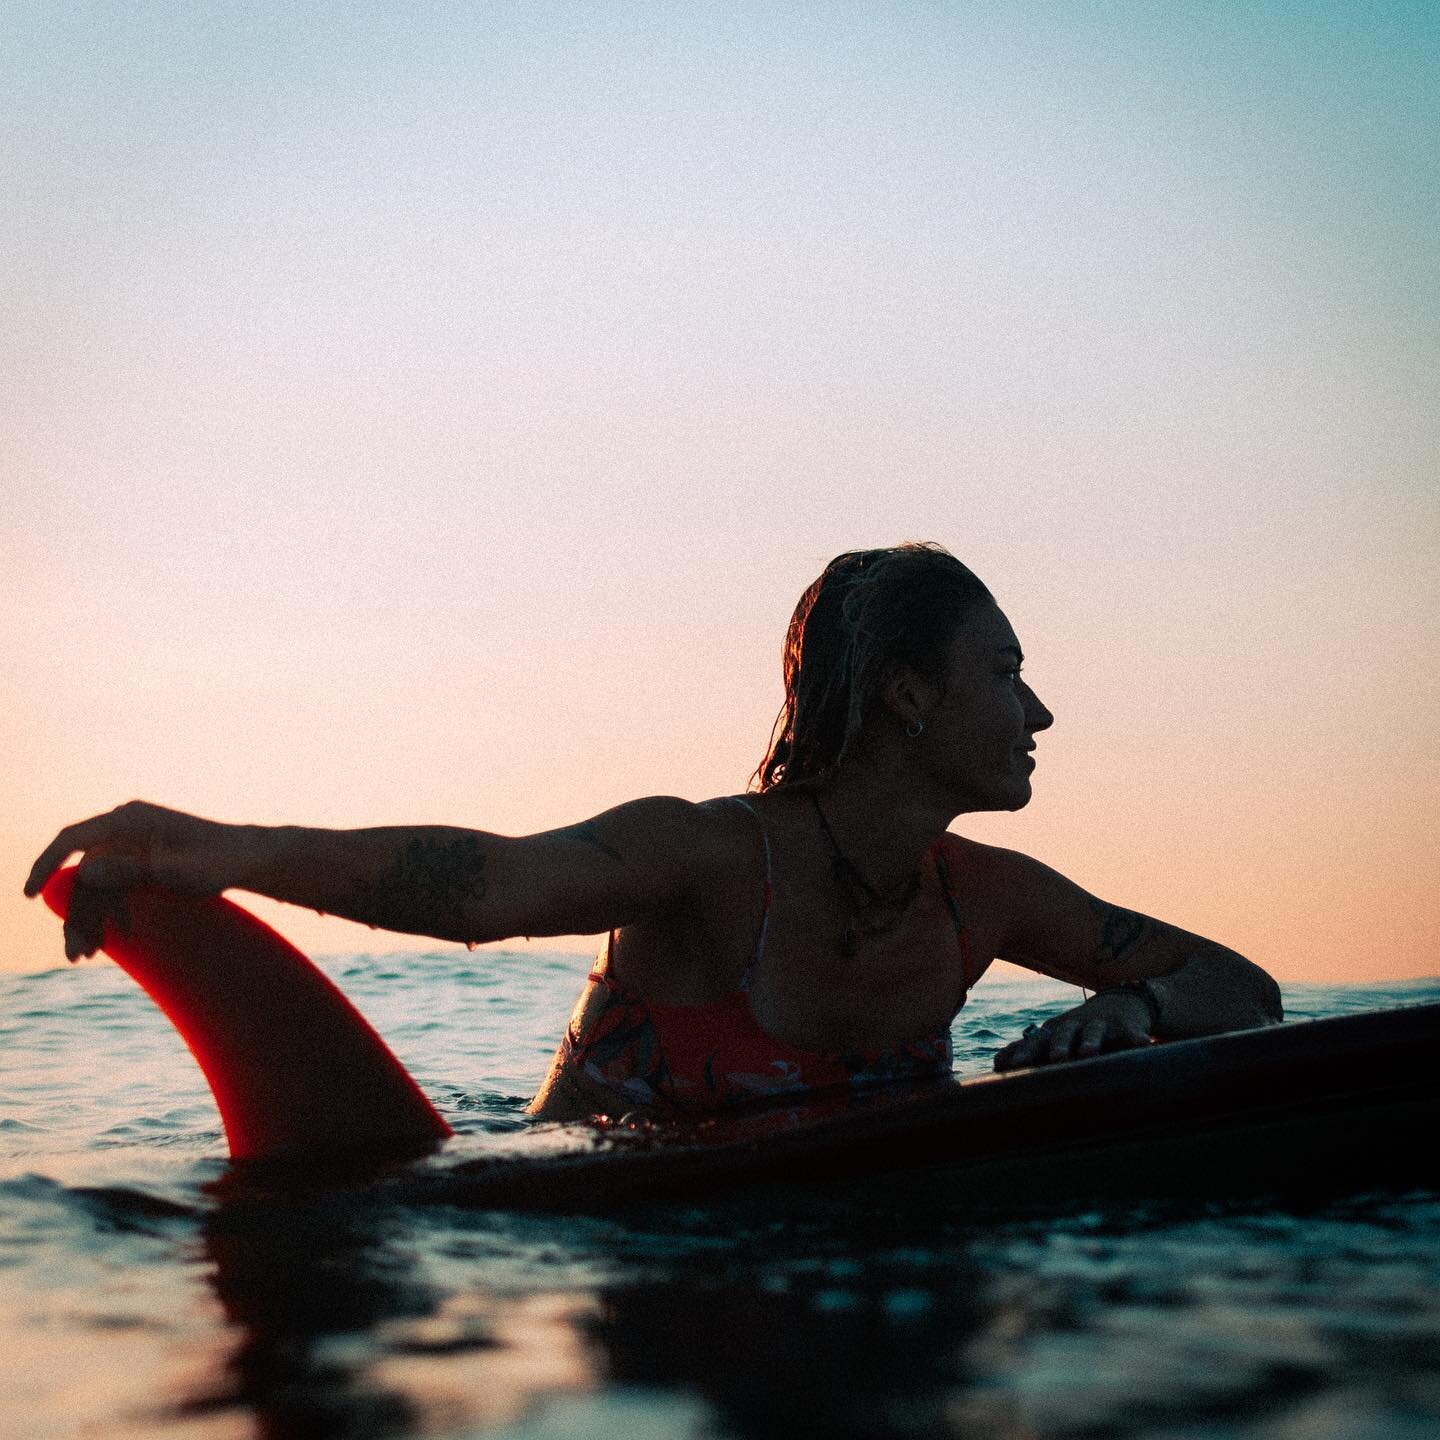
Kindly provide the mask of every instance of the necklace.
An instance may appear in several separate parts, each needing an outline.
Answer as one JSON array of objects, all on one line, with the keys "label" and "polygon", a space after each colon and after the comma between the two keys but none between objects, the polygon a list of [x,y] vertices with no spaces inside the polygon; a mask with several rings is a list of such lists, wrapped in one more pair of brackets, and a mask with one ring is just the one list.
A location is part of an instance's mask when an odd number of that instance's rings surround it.
[{"label": "necklace", "polygon": [[[922,881],[918,864],[899,894],[893,899],[870,884],[859,869],[843,852],[813,790],[808,790],[809,796],[832,855],[831,869],[838,886],[845,894],[852,916],[836,943],[841,955],[850,958],[857,953],[859,942],[858,930],[868,937],[880,935],[894,928],[900,921],[919,891]],[[864,910],[879,910],[890,914],[865,916]]]}]

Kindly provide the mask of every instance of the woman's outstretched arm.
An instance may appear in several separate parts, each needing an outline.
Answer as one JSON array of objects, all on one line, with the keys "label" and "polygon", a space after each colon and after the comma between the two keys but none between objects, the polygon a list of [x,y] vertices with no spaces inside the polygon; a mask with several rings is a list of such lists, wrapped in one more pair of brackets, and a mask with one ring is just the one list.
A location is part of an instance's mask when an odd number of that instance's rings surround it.
[{"label": "woman's outstretched arm", "polygon": [[727,833],[705,806],[670,797],[650,797],[617,807],[582,823],[530,836],[512,837],[447,826],[405,826],[347,830],[224,824],[138,801],[63,829],[37,860],[24,889],[32,896],[72,854],[83,855],[64,933],[69,958],[95,953],[107,914],[124,925],[124,892],[137,885],[158,884],[184,894],[206,895],[237,888],[381,928],[465,942],[484,942],[517,936],[596,933],[660,913],[681,902]]}]

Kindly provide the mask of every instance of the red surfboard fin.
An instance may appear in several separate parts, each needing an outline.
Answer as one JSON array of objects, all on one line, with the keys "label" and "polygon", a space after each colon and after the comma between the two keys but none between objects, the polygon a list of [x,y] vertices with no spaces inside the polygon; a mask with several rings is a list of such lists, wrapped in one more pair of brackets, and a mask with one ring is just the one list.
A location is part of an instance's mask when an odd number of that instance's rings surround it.
[{"label": "red surfboard fin", "polygon": [[[262,921],[223,897],[192,899],[158,887],[140,887],[127,894],[132,927],[125,933],[107,921],[101,948],[153,998],[195,1055],[217,1102],[232,1157],[245,1160],[377,1152],[424,1151],[453,1133],[393,1053],[344,995],[309,959]],[[54,875],[42,892],[47,905],[64,918],[75,881],[75,866]]]}]

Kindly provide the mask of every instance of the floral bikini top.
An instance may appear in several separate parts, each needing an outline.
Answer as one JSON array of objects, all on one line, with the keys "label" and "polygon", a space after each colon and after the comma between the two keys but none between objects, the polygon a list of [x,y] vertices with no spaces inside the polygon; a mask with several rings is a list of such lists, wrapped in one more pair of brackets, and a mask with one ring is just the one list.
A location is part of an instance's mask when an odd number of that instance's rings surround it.
[{"label": "floral bikini top", "polygon": [[[762,825],[766,862],[764,905],[759,935],[737,989],[715,1001],[699,1004],[674,1004],[643,1000],[609,973],[614,934],[610,935],[604,956],[586,979],[607,991],[603,1005],[588,1014],[582,1035],[572,1021],[561,1043],[567,1056],[587,1078],[614,1093],[618,1106],[684,1113],[712,1111],[734,1103],[840,1085],[864,1085],[949,1075],[954,1061],[949,1026],[932,1035],[886,1050],[837,1053],[799,1049],[770,1035],[754,1016],[749,991],[765,947],[772,894],[772,862],[769,838]],[[937,843],[931,852],[960,945],[965,992],[973,985],[971,951]],[[753,807],[739,797],[730,797],[755,814]]]}]

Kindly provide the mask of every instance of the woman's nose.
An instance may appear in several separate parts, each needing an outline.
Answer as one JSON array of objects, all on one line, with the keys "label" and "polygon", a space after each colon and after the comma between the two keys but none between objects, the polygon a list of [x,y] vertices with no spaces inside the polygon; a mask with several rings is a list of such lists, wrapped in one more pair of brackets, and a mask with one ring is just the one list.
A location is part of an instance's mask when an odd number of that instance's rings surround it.
[{"label": "woman's nose", "polygon": [[1048,729],[1054,722],[1054,717],[1032,689],[1026,686],[1026,718],[1027,728],[1033,731]]}]

